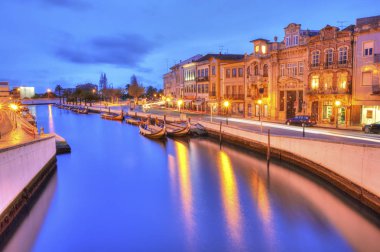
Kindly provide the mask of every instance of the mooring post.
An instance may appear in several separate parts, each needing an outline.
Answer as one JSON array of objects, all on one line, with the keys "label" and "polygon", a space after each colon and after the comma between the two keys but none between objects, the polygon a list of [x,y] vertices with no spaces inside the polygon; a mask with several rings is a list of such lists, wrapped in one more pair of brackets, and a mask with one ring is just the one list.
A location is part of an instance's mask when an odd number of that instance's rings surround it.
[{"label": "mooring post", "polygon": [[220,121],[220,132],[219,133],[220,137],[219,138],[220,146],[221,148],[222,142],[222,121]]},{"label": "mooring post", "polygon": [[270,129],[268,129],[268,136],[267,151],[267,164],[269,164],[270,160]]},{"label": "mooring post", "polygon": [[108,112],[110,115],[110,107],[108,107]]},{"label": "mooring post", "polygon": [[303,137],[305,137],[305,123],[302,124],[303,128]]}]

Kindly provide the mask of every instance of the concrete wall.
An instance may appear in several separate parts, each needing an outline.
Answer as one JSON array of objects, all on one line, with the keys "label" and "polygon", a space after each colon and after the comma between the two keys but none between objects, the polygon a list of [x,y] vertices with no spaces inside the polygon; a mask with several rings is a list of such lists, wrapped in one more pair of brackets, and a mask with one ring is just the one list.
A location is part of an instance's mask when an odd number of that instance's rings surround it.
[{"label": "concrete wall", "polygon": [[6,208],[48,162],[50,160],[55,156],[56,151],[55,140],[54,136],[46,136],[45,138],[32,141],[28,143],[6,148],[0,150],[0,215]]},{"label": "concrete wall", "polygon": [[[281,136],[271,136],[270,141],[270,147],[286,151],[311,161],[332,171],[370,192],[378,197],[380,196],[380,147],[359,144],[336,143],[327,141],[299,138],[293,138]],[[259,142],[266,145],[268,141],[267,134],[260,134],[231,127],[227,127],[223,125],[222,132],[249,140]],[[207,128],[219,132],[220,124],[205,122],[200,123]]]}]

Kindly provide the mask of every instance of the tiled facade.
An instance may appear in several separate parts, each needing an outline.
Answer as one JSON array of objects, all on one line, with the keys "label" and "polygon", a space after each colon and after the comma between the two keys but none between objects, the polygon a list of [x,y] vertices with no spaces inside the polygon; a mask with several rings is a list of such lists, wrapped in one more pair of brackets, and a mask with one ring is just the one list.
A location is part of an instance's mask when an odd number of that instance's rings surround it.
[{"label": "tiled facade", "polygon": [[[219,113],[225,113],[221,102],[228,100],[232,106],[228,109],[231,115],[252,118],[264,118],[268,120],[284,121],[288,118],[302,114],[313,115],[319,124],[346,125],[359,125],[380,120],[380,16],[358,19],[356,25],[352,25],[340,30],[336,27],[328,25],[320,30],[302,30],[300,24],[291,23],[284,28],[284,38],[279,42],[276,36],[273,41],[259,38],[251,41],[253,45],[253,51],[248,55],[208,54],[193,62],[183,65],[183,69],[188,69],[184,74],[184,91],[180,98],[190,101],[197,105],[193,109],[207,111],[211,108],[210,104],[217,104]],[[164,77],[165,87],[171,86],[167,73]]]}]

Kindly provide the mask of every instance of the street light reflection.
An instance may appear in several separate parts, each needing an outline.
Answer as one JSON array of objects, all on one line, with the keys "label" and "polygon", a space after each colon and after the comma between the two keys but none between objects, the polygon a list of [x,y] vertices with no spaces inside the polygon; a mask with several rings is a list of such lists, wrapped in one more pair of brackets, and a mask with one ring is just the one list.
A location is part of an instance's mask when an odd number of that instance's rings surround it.
[{"label": "street light reflection", "polygon": [[189,155],[188,150],[185,145],[177,141],[175,143],[175,148],[178,159],[179,177],[179,182],[181,199],[186,228],[187,229],[189,241],[191,241],[194,234],[193,205],[193,200],[191,178],[191,173],[189,165]]},{"label": "street light reflection", "polygon": [[225,213],[226,220],[229,230],[229,234],[236,245],[240,245],[242,233],[241,226],[240,205],[236,180],[233,168],[229,156],[225,152],[221,151],[220,154],[220,164],[219,166],[221,183],[220,184],[221,188],[223,205]]}]

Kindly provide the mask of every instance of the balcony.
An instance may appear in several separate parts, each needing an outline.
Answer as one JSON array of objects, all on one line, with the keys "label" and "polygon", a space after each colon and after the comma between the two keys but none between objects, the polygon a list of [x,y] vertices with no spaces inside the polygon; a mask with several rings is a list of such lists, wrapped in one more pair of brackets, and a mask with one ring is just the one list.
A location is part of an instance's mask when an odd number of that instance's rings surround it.
[{"label": "balcony", "polygon": [[319,94],[321,95],[338,94],[351,94],[351,92],[350,88],[344,88],[346,89],[340,88],[322,88],[314,89],[309,87],[306,89],[306,93],[310,95],[315,95]]},{"label": "balcony", "polygon": [[197,77],[196,80],[198,82],[204,82],[209,81],[209,77],[207,76],[200,76],[202,77]]},{"label": "balcony", "polygon": [[232,100],[244,100],[244,94],[231,94],[233,95],[229,94],[226,94],[225,97],[225,99]]},{"label": "balcony", "polygon": [[310,69],[319,69],[320,65],[319,63],[313,64],[315,63],[313,63],[309,65]]}]

